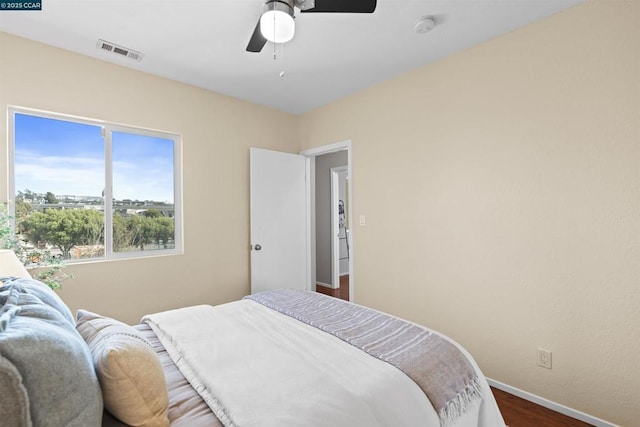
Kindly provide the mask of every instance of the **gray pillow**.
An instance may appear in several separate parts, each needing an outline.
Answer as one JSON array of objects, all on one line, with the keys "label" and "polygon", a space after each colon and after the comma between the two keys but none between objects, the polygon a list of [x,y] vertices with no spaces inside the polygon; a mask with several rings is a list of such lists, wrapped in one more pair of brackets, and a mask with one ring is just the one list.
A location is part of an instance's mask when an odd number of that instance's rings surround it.
[{"label": "gray pillow", "polygon": [[[70,310],[58,295],[47,286],[38,280],[17,278],[13,280],[11,283],[13,287],[19,287],[20,293],[30,295],[36,298],[41,302],[57,311],[67,320],[70,325],[75,327],[75,320]],[[22,312],[24,313],[29,307],[22,306]]]},{"label": "gray pillow", "polygon": [[0,414],[2,414],[2,422],[6,425],[14,427],[32,427],[29,411],[29,404],[27,392],[22,382],[22,378],[20,374],[13,364],[0,355]]},{"label": "gray pillow", "polygon": [[[6,361],[4,370],[0,371],[5,384],[15,384],[14,388],[18,394],[21,386],[27,391],[30,420],[37,426],[99,427],[101,423],[103,406],[101,392],[88,347],[76,330],[71,313],[57,295],[42,283],[31,279],[18,279],[7,283],[0,287],[0,353]],[[15,375],[9,365],[14,367],[20,378]]]}]

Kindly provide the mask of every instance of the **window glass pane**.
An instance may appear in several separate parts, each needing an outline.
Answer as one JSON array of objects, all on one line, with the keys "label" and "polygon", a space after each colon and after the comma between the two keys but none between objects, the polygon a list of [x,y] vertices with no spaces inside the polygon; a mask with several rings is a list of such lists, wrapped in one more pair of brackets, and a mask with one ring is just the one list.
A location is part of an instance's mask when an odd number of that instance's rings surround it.
[{"label": "window glass pane", "polygon": [[105,170],[104,153],[104,143],[99,126],[16,113],[14,117],[14,170],[16,230],[19,243],[27,250],[48,250],[54,256],[69,259],[104,257],[104,211],[103,194]]},{"label": "window glass pane", "polygon": [[149,251],[175,248],[174,189],[174,140],[115,131],[112,133],[113,219],[113,252]]},{"label": "window glass pane", "polygon": [[[176,207],[174,188],[179,188],[179,138],[175,135],[120,126],[113,126],[88,119],[67,119],[50,114],[45,117],[13,110],[12,114],[14,175],[10,178],[15,191],[16,236],[22,249],[34,254],[34,262],[47,261],[49,255],[70,260],[103,257],[132,257],[162,252],[175,253],[181,250],[181,236],[176,231],[176,223],[181,217]],[[104,211],[111,211],[113,216],[106,219]],[[21,258],[32,259],[21,251]],[[43,258],[34,252],[44,252]]]}]

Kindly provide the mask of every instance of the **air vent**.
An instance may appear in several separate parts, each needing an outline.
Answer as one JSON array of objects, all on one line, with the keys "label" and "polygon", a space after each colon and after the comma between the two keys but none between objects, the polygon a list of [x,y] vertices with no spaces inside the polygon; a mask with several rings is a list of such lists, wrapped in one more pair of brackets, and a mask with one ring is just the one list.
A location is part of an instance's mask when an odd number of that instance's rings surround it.
[{"label": "air vent", "polygon": [[115,54],[119,56],[123,56],[137,61],[141,61],[144,55],[140,52],[121,46],[115,44],[101,39],[99,39],[96,46],[99,49],[107,51]]}]

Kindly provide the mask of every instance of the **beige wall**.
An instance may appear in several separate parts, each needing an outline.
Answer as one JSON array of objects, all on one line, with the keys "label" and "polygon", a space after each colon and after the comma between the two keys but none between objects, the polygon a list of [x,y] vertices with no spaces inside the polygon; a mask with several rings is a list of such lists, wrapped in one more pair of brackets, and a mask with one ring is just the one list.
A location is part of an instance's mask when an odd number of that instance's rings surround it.
[{"label": "beige wall", "polygon": [[[366,214],[366,227],[353,226],[355,301],[402,316],[449,334],[468,348],[489,377],[624,426],[640,426],[640,155],[640,11],[639,2],[595,0],[301,116],[300,128],[303,150],[351,138],[353,152],[354,218]],[[553,370],[536,367],[536,349],[540,347],[553,351]]]},{"label": "beige wall", "polygon": [[[249,146],[294,152],[298,150],[297,117],[192,87],[5,34],[0,33],[0,111],[6,112],[9,104],[181,133],[183,138],[184,235],[185,255],[67,266],[67,271],[76,275],[73,280],[66,281],[60,295],[74,311],[81,307],[110,315],[131,323],[138,322],[143,314],[180,306],[204,303],[216,304],[240,298],[249,292]],[[6,201],[6,138],[0,138],[0,201]],[[6,119],[0,121],[0,135],[6,135]]]}]

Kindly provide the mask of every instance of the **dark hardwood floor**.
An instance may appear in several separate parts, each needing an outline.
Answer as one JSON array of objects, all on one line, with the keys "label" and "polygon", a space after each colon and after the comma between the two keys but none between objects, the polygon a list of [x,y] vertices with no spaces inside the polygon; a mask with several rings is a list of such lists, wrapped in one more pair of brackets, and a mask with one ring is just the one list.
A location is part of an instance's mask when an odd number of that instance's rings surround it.
[{"label": "dark hardwood floor", "polygon": [[316,291],[323,294],[339,298],[345,300],[349,301],[349,275],[340,276],[340,287],[337,289],[333,289],[322,286],[317,284],[316,287]]},{"label": "dark hardwood floor", "polygon": [[495,397],[506,424],[510,427],[587,427],[591,425],[551,410],[498,389],[492,387],[492,391]]},{"label": "dark hardwood floor", "polygon": [[[589,427],[591,425],[551,410],[498,389],[492,387],[492,391],[495,397],[506,424],[510,427]],[[349,275],[340,277],[340,289],[332,289],[320,285],[316,285],[316,291],[323,294],[339,298],[345,300],[349,301]]]}]

